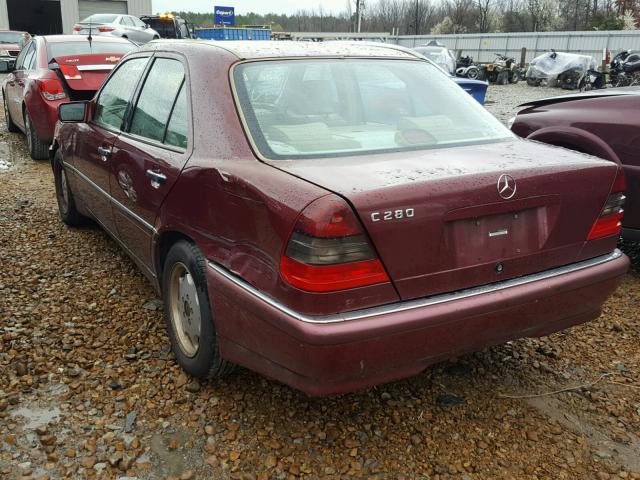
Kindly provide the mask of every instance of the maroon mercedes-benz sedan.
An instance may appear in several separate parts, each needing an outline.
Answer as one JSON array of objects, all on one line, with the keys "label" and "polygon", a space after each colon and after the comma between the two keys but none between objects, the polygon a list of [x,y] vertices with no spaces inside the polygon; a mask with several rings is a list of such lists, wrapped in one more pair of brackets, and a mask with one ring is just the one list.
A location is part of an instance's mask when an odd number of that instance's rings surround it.
[{"label": "maroon mercedes-benz sedan", "polygon": [[629,240],[640,240],[640,87],[627,87],[625,88],[612,88],[543,99],[526,103],[520,106],[525,107],[512,121],[512,131],[520,136],[560,146],[606,159],[622,165],[627,183],[627,198],[623,223],[622,238]]},{"label": "maroon mercedes-benz sedan", "polygon": [[242,365],[315,395],[339,393],[413,375],[436,361],[519,337],[544,335],[598,317],[602,305],[628,267],[628,260],[616,247],[625,188],[621,169],[614,163],[516,138],[431,62],[410,53],[372,46],[283,42],[226,42],[160,41],[125,56],[92,101],[60,105],[60,119],[51,151],[60,215],[68,225],[77,225],[85,215],[94,219],[120,243],[162,293],[168,330],[176,357],[187,372],[205,379],[227,372],[233,364]]}]

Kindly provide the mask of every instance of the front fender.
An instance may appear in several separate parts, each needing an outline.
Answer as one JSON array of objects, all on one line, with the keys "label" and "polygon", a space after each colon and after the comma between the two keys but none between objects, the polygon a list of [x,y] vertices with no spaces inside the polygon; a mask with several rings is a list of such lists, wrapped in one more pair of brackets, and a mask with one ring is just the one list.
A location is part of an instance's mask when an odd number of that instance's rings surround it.
[{"label": "front fender", "polygon": [[526,138],[530,140],[534,140],[554,145],[576,150],[608,160],[612,161],[621,166],[621,162],[618,156],[609,145],[596,135],[587,131],[574,127],[567,126],[557,127],[556,126],[543,128],[532,133]]}]

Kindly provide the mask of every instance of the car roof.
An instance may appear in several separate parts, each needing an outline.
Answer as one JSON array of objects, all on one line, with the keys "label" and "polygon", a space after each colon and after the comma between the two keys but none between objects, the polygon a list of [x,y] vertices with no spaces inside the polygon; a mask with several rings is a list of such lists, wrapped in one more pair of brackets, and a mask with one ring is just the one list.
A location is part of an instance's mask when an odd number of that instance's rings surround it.
[{"label": "car roof", "polygon": [[288,41],[221,41],[199,40],[156,40],[148,44],[150,49],[160,45],[178,50],[185,50],[191,45],[210,45],[226,50],[241,59],[247,59],[299,57],[380,57],[410,59],[419,59],[416,55],[384,44],[376,45],[369,42],[310,42]]},{"label": "car roof", "polygon": [[[45,35],[38,38],[43,38],[46,42],[51,43],[74,42],[88,41],[87,36],[83,35]],[[92,42],[105,43],[132,43],[129,39],[116,37],[102,36],[96,35],[92,37]]]}]

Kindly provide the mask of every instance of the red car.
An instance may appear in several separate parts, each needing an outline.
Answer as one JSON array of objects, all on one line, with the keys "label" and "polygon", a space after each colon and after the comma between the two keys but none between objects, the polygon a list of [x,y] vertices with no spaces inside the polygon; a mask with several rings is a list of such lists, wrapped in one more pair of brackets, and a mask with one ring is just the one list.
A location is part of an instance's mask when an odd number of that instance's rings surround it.
[{"label": "red car", "polygon": [[623,223],[622,238],[630,240],[640,241],[640,87],[627,87],[625,88],[606,89],[539,100],[520,105],[524,108],[513,120],[512,131],[522,137],[556,145],[589,154],[615,162],[623,167],[627,181],[627,199]]},{"label": "red car", "polygon": [[341,393],[417,374],[433,362],[519,337],[544,335],[597,317],[604,302],[628,267],[628,258],[616,249],[624,187],[622,171],[614,163],[517,138],[435,65],[412,54],[382,47],[306,42],[166,42],[151,44],[124,57],[93,100],[60,105],[60,119],[51,152],[60,216],[68,225],[78,225],[84,216],[93,218],[124,247],[163,296],[169,334],[178,362],[191,374],[204,379],[225,373],[237,363],[314,395]]},{"label": "red car", "polygon": [[124,54],[136,48],[137,44],[125,39],[95,37],[90,41],[85,37],[67,35],[35,36],[23,49],[15,62],[0,61],[0,72],[10,72],[2,86],[5,116],[8,130],[12,132],[23,131],[26,135],[30,153],[33,159],[46,159],[57,119],[57,106],[64,102],[91,98],[114,66]]}]

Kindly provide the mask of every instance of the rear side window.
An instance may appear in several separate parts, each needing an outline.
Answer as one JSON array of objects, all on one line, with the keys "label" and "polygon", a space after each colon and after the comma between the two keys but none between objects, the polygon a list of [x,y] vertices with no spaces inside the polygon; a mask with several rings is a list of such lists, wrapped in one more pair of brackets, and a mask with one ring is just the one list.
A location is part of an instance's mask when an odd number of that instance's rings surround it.
[{"label": "rear side window", "polygon": [[130,129],[130,133],[163,143],[165,137],[165,133],[177,97],[184,80],[184,68],[180,61],[172,59],[157,58],[150,70],[135,107]]},{"label": "rear side window", "polygon": [[187,115],[188,111],[187,107],[186,88],[185,84],[183,83],[175,104],[167,130],[164,143],[173,146],[183,149],[187,149],[187,134],[188,124]]},{"label": "rear side window", "polygon": [[26,52],[20,64],[20,59],[17,60],[19,64],[17,68],[21,69],[28,70],[32,69],[35,62],[35,56],[36,51],[35,46],[35,42],[32,42],[26,50]]},{"label": "rear side window", "polygon": [[122,122],[129,102],[133,93],[135,86],[147,63],[148,58],[136,58],[124,62],[113,74],[108,80],[100,93],[96,103],[96,109],[94,117],[95,123],[106,128],[119,130],[122,126]]},{"label": "rear side window", "polygon": [[134,22],[133,21],[130,17],[126,16],[123,16],[120,23],[126,26],[134,26]]}]

